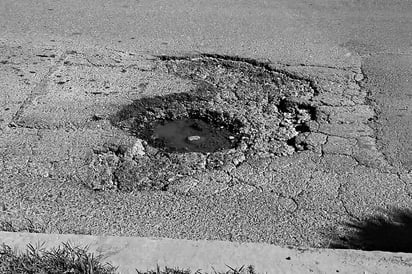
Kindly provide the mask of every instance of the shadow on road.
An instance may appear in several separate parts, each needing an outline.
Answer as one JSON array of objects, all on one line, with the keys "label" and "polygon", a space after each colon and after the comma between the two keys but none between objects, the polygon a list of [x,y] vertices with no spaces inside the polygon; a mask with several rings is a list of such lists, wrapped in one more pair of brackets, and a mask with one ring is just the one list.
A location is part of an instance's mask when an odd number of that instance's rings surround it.
[{"label": "shadow on road", "polygon": [[373,216],[365,220],[346,223],[345,225],[351,232],[335,241],[330,244],[330,248],[349,249],[357,249],[369,251],[376,250],[394,252],[403,252],[412,253],[412,210],[406,209],[393,209],[383,212],[385,214]]}]

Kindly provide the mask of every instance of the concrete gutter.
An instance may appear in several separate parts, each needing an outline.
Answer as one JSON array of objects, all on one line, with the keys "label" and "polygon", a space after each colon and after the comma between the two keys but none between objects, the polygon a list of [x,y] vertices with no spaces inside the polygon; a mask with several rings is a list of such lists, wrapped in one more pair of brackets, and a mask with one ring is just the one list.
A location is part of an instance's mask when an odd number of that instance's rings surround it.
[{"label": "concrete gutter", "polygon": [[184,269],[190,268],[193,272],[197,270],[212,273],[216,271],[226,271],[230,269],[226,266],[236,267],[253,264],[257,273],[399,273],[412,273],[412,254],[383,252],[376,251],[370,252],[351,250],[317,249],[303,249],[287,248],[261,243],[241,243],[218,241],[197,241],[155,238],[121,237],[60,234],[44,234],[0,232],[0,242],[4,243],[17,250],[24,250],[28,243],[34,244],[44,243],[45,249],[57,246],[64,242],[69,242],[75,245],[89,246],[89,251],[104,255],[106,262],[119,267],[119,273],[136,273],[135,269],[142,271],[166,266]]}]

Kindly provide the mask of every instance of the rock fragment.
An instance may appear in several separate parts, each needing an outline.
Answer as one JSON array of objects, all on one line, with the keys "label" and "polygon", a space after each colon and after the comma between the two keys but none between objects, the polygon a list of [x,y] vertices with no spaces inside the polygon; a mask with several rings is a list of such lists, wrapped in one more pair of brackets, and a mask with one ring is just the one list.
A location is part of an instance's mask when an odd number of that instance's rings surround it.
[{"label": "rock fragment", "polygon": [[200,140],[202,138],[199,136],[188,136],[187,139],[189,142],[195,142]]},{"label": "rock fragment", "polygon": [[138,139],[131,148],[127,149],[126,154],[125,152],[125,157],[131,159],[135,157],[140,157],[145,155],[145,148],[142,140]]}]

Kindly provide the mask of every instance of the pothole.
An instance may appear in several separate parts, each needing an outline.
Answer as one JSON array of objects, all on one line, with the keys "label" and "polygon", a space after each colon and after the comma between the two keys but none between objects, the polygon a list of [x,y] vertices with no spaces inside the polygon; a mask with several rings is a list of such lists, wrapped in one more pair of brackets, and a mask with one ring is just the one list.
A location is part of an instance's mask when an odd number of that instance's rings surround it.
[{"label": "pothole", "polygon": [[125,190],[158,189],[167,190],[170,185],[178,183],[180,178],[214,170],[227,170],[240,164],[248,158],[286,156],[307,148],[299,142],[301,135],[307,134],[313,126],[316,110],[310,99],[317,94],[310,81],[273,70],[263,64],[242,60],[209,56],[200,56],[192,58],[160,58],[157,62],[157,72],[170,74],[191,81],[195,87],[191,92],[172,91],[167,95],[142,98],[125,107],[110,119],[112,124],[125,130],[139,139],[144,152],[134,156],[126,153],[117,153],[118,161],[110,160],[116,165],[112,168],[114,187]]}]

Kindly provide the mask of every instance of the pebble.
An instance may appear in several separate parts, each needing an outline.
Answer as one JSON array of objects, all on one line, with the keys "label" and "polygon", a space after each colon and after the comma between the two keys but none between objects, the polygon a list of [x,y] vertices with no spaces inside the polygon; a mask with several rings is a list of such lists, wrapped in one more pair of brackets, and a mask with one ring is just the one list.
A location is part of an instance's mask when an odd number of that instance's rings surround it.
[{"label": "pebble", "polygon": [[199,136],[195,136],[197,135],[193,136],[189,136],[188,135],[187,140],[191,142],[198,141],[202,138]]},{"label": "pebble", "polygon": [[105,115],[103,114],[97,113],[93,115],[92,118],[94,121],[104,120],[105,119]]},{"label": "pebble", "polygon": [[356,82],[357,80],[358,82],[363,80],[364,78],[363,74],[359,73],[360,74],[356,74],[354,78]]}]

